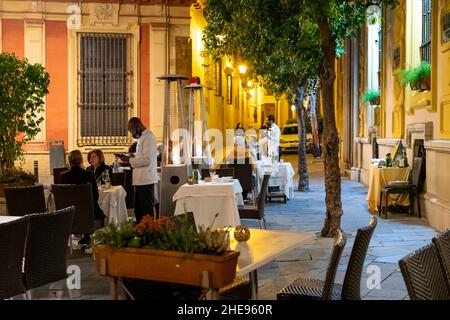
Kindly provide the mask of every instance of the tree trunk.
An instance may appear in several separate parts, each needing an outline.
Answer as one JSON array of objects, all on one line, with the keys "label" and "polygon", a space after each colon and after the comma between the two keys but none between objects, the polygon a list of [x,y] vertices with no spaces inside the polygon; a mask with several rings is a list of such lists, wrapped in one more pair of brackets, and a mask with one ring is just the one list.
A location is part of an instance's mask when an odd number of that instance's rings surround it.
[{"label": "tree trunk", "polygon": [[324,56],[322,73],[321,74],[321,81],[323,98],[324,122],[323,140],[324,146],[323,154],[324,158],[325,180],[326,202],[326,219],[322,230],[321,235],[325,237],[334,237],[340,229],[340,223],[342,214],[341,189],[341,180],[339,164],[339,138],[335,120],[334,86],[335,74],[336,43],[331,31],[327,17],[320,17],[318,22],[321,38],[321,46]]},{"label": "tree trunk", "polygon": [[298,130],[299,137],[298,152],[298,172],[299,176],[298,191],[304,192],[309,190],[309,180],[307,167],[306,148],[306,139],[305,116],[305,111],[303,107],[302,103],[304,92],[304,87],[297,88],[298,94],[296,101],[296,111]]}]

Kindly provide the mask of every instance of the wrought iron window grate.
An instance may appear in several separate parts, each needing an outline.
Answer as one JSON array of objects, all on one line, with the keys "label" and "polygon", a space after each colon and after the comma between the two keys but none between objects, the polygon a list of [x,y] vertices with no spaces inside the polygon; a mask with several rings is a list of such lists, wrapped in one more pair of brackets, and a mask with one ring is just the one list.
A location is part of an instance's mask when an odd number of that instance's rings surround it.
[{"label": "wrought iron window grate", "polygon": [[431,47],[432,25],[432,0],[422,0],[422,44],[420,48],[421,52],[421,60],[431,63]]},{"label": "wrought iron window grate", "polygon": [[127,130],[127,123],[132,114],[133,104],[132,92],[133,76],[131,56],[130,52],[131,44],[131,34],[92,33],[78,33],[79,54],[78,67],[78,82],[77,113],[78,127],[77,142],[78,146],[106,146],[127,145],[131,143],[131,138]]}]

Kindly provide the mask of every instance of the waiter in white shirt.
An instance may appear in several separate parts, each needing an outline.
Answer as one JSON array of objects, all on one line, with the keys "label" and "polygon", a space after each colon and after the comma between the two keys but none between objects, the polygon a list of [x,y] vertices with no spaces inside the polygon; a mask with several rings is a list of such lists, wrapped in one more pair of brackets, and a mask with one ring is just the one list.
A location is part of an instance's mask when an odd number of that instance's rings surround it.
[{"label": "waiter in white shirt", "polygon": [[143,216],[149,214],[154,216],[154,207],[156,202],[155,195],[155,185],[158,181],[157,168],[157,148],[156,139],[153,133],[143,125],[140,119],[135,116],[128,121],[128,130],[137,141],[136,152],[128,157],[121,157],[122,162],[128,161],[133,171],[132,179],[135,190],[134,209],[137,223],[139,223]]},{"label": "waiter in white shirt", "polygon": [[280,129],[275,123],[275,117],[272,115],[268,115],[266,118],[266,124],[268,128],[268,155],[269,157],[274,156],[276,160],[279,160],[280,152],[279,148],[280,144]]}]

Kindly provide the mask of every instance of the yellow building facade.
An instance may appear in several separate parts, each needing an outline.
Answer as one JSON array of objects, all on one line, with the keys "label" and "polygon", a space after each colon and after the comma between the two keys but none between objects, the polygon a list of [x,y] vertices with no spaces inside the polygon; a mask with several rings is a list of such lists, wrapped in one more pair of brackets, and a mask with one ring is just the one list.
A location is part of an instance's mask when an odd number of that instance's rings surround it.
[{"label": "yellow building facade", "polygon": [[[394,10],[384,9],[379,11],[381,24],[375,26],[369,24],[362,29],[358,38],[347,43],[349,53],[338,63],[337,98],[337,109],[343,113],[342,120],[337,116],[337,122],[342,136],[341,159],[341,168],[354,180],[368,185],[369,181],[371,161],[377,148],[379,158],[384,158],[387,153],[392,151],[400,139],[407,148],[407,156],[411,165],[414,154],[414,145],[423,144],[426,151],[426,177],[424,191],[421,196],[422,213],[434,228],[440,231],[450,227],[450,43],[449,39],[450,1],[412,0],[402,0]],[[410,86],[401,85],[398,70],[410,66],[414,67],[427,60],[431,63],[431,88],[424,91],[412,90]],[[381,93],[380,106],[372,106],[361,101],[366,88],[375,88],[379,86]],[[379,72],[372,70],[379,63]],[[350,93],[340,95],[338,91]]]}]

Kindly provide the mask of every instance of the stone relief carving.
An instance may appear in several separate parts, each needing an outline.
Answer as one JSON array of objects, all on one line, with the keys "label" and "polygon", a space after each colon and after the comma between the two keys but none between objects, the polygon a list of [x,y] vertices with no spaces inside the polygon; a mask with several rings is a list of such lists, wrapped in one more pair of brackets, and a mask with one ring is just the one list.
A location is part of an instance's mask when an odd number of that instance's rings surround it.
[{"label": "stone relief carving", "polygon": [[91,2],[89,5],[89,11],[90,21],[91,25],[118,25],[119,4],[114,4],[98,3],[92,4]]}]

